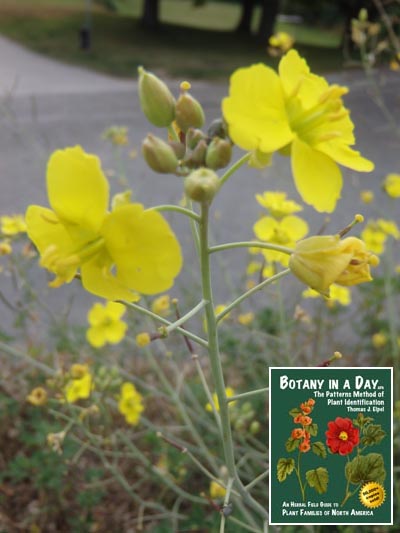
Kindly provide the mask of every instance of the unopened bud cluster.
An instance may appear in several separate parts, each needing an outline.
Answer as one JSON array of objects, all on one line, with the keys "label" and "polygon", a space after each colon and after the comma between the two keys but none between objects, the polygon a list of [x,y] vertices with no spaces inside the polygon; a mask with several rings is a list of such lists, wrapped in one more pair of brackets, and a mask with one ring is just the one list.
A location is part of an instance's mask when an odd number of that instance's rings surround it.
[{"label": "unopened bud cluster", "polygon": [[[187,82],[181,83],[179,96],[176,100],[166,84],[156,76],[140,67],[138,88],[141,107],[145,115],[151,124],[158,127],[165,127],[169,129],[169,138],[165,140],[150,133],[142,143],[142,153],[147,163],[153,171],[160,173],[171,173],[180,176],[189,176],[192,171],[203,168],[217,170],[225,167],[230,163],[232,155],[232,144],[229,138],[223,121],[219,119],[213,122],[207,132],[202,131],[205,121],[204,111],[201,105],[189,92],[191,85]],[[208,192],[203,192],[208,199]],[[188,189],[192,187],[189,180]],[[175,138],[171,138],[172,131]]]}]

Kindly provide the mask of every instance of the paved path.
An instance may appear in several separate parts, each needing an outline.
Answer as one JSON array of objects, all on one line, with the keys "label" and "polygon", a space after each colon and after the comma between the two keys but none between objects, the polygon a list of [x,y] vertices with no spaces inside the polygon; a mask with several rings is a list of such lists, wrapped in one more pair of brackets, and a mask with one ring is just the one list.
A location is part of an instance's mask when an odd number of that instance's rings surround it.
[{"label": "paved path", "polygon": [[[23,212],[29,203],[47,204],[45,185],[46,162],[53,149],[80,144],[88,151],[100,155],[105,170],[117,169],[111,148],[101,137],[102,130],[114,124],[129,126],[131,148],[136,148],[139,154],[135,160],[128,157],[129,149],[123,150],[123,162],[130,187],[134,190],[136,197],[146,205],[179,201],[182,193],[182,181],[172,176],[160,176],[148,171],[140,155],[140,142],[148,131],[157,132],[145,120],[139,108],[136,82],[116,79],[58,63],[26,50],[0,36],[0,214]],[[384,198],[380,190],[381,180],[387,172],[400,172],[399,141],[379,109],[370,86],[365,83],[363,73],[352,72],[329,76],[333,82],[345,83],[350,86],[350,93],[345,99],[356,125],[357,147],[368,157],[376,162],[377,170],[363,176],[344,169],[346,183],[341,201],[329,227],[329,231],[335,231],[352,218],[355,212],[370,212],[359,204],[359,188],[372,188],[383,202]],[[219,213],[219,221],[214,231],[217,242],[252,238],[252,226],[261,210],[254,199],[254,193],[266,190],[287,190],[294,198],[298,198],[293,188],[288,159],[276,156],[273,166],[261,172],[245,169],[233,177],[215,202],[214,213]],[[226,93],[228,83],[210,83],[193,81],[192,93],[203,103],[208,123],[219,115],[220,100]],[[388,72],[379,76],[383,96],[395,121],[400,122],[399,101],[400,74]],[[216,263],[215,268],[224,271],[227,264],[233,273],[233,286],[237,285],[246,265],[246,254],[236,251],[225,255],[226,264]],[[189,247],[190,229],[174,217],[172,222],[184,247],[188,265],[192,264],[193,253]],[[324,222],[324,216],[307,209],[304,214],[311,224],[311,232],[316,232]],[[228,299],[231,293],[223,276],[217,290],[219,300]],[[53,291],[52,298],[66,300],[70,292],[70,287]],[[170,87],[176,93],[180,82],[172,81]],[[115,178],[112,182],[113,191],[121,190]],[[184,277],[189,278],[191,268],[186,266]],[[87,310],[86,299],[82,304],[82,314]],[[3,278],[0,287],[7,283]]]}]

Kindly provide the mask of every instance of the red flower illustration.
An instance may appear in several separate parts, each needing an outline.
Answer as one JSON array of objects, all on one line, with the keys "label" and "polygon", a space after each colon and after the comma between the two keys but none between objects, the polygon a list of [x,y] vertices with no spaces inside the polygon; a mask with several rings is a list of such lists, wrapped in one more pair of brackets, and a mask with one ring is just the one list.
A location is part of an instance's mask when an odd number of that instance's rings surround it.
[{"label": "red flower illustration", "polygon": [[328,422],[328,430],[325,434],[327,438],[326,443],[332,453],[337,453],[341,455],[347,455],[351,453],[353,449],[359,442],[359,430],[355,428],[352,422],[349,418],[345,418],[337,417],[335,421]]}]

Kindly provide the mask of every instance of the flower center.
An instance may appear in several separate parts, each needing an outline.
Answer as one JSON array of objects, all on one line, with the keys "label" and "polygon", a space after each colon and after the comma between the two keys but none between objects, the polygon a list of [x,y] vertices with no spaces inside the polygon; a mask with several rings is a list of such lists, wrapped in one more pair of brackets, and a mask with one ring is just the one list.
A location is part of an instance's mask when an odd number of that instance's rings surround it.
[{"label": "flower center", "polygon": [[339,439],[345,441],[349,440],[348,439],[348,435],[347,432],[343,431],[341,431],[339,435]]}]

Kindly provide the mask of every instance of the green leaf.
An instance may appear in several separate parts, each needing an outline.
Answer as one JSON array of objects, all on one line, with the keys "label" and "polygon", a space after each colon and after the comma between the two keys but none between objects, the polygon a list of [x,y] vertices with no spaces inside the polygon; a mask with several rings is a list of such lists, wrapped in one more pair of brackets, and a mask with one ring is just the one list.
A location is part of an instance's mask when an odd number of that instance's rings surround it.
[{"label": "green leaf", "polygon": [[295,466],[295,462],[294,459],[290,458],[281,458],[278,460],[277,467],[277,477],[279,482],[281,482],[285,480],[288,475],[290,475],[293,471]]},{"label": "green leaf", "polygon": [[367,454],[369,455],[355,457],[353,460],[346,464],[345,471],[346,478],[353,484],[357,484],[369,481],[374,481],[382,484],[386,476],[386,471],[385,471],[383,458],[381,454],[373,453]]},{"label": "green leaf", "polygon": [[294,439],[291,437],[289,437],[285,444],[286,449],[288,453],[292,452],[298,448],[301,441],[301,439]]},{"label": "green leaf", "polygon": [[306,426],[306,430],[310,433],[311,436],[317,436],[318,430],[318,425],[315,423],[310,424],[312,425]]},{"label": "green leaf", "polygon": [[320,457],[325,458],[327,455],[327,451],[325,445],[321,441],[317,441],[317,442],[312,443],[311,449],[313,453]]},{"label": "green leaf", "polygon": [[302,411],[297,407],[294,408],[289,411],[289,415],[293,417],[294,418],[298,415],[302,414]]},{"label": "green leaf", "polygon": [[314,488],[319,494],[326,493],[329,479],[329,475],[327,469],[322,467],[318,467],[317,469],[306,471],[306,479],[310,487]]},{"label": "green leaf", "polygon": [[371,424],[366,426],[364,430],[363,435],[361,439],[361,443],[366,446],[371,446],[378,443],[386,436],[386,432],[382,428],[380,424]]}]

